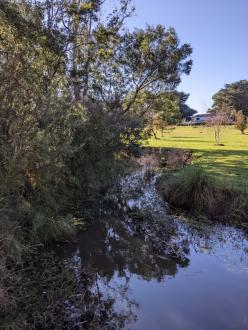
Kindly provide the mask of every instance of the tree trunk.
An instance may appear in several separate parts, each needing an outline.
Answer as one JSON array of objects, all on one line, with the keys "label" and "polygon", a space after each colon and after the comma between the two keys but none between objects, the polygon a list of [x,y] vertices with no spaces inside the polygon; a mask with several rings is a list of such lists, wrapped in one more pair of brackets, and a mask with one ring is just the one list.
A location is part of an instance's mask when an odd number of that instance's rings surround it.
[{"label": "tree trunk", "polygon": [[151,130],[153,134],[155,139],[159,139],[158,138],[154,130],[155,129],[151,129]]}]

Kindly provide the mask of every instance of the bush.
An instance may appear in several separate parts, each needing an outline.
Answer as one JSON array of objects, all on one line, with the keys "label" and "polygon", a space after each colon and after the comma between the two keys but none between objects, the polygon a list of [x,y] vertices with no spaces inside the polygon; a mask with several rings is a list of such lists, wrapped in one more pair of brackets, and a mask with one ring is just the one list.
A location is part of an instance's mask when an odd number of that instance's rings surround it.
[{"label": "bush", "polygon": [[174,207],[189,211],[195,214],[202,214],[214,219],[220,219],[228,221],[237,220],[247,220],[247,204],[248,199],[246,194],[236,189],[217,182],[201,168],[192,166],[186,168],[179,172],[169,176],[168,173],[160,178],[158,185],[158,189],[161,193],[165,200],[169,202]]},{"label": "bush", "polygon": [[[25,219],[27,212],[27,205],[23,205],[21,208],[12,210],[1,208],[0,213],[0,318],[1,329],[29,329],[33,328],[33,324],[40,324],[39,328],[44,328],[44,324],[51,323],[50,329],[54,328],[54,324],[58,324],[64,320],[61,314],[64,310],[61,304],[61,311],[58,311],[59,302],[70,297],[73,289],[73,273],[51,249],[46,249],[42,242],[48,242],[52,240],[64,240],[70,238],[74,233],[74,223],[70,217],[56,218],[49,216],[47,211],[37,213],[24,224],[21,219]],[[25,301],[24,305],[20,310],[20,301]]]},{"label": "bush", "polygon": [[54,217],[50,215],[46,215],[43,213],[37,213],[34,218],[33,223],[33,228],[32,228],[34,235],[37,235],[39,239],[43,242],[56,241],[61,241],[70,239],[74,236],[75,232],[75,228],[72,218],[67,216],[63,217]]},{"label": "bush", "polygon": [[240,130],[243,135],[244,133],[247,128],[247,118],[243,113],[242,111],[238,111],[236,115],[236,129]]},{"label": "bush", "polygon": [[13,291],[13,282],[16,281],[16,276],[13,272],[10,265],[16,264],[20,264],[25,247],[23,243],[21,232],[21,227],[15,222],[10,220],[8,216],[2,211],[0,214],[1,219],[0,226],[0,320],[1,318],[1,314],[7,310],[11,310],[15,307],[16,303],[15,295],[15,291]]}]

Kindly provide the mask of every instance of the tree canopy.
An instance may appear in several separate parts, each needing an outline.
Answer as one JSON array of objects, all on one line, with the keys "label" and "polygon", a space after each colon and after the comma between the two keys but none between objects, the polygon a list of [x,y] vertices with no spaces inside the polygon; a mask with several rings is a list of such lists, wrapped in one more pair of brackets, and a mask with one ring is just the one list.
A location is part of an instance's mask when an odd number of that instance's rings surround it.
[{"label": "tree canopy", "polygon": [[220,108],[221,109],[223,105],[226,105],[235,112],[242,111],[245,116],[247,116],[248,114],[248,80],[240,80],[240,81],[228,84],[227,84],[212,97],[213,101],[213,105],[211,109],[210,108],[210,112],[218,112]]},{"label": "tree canopy", "polygon": [[[18,259],[18,274],[15,278],[9,270],[13,255],[17,255],[22,248],[24,242],[40,249],[47,241],[67,239],[77,219],[88,219],[99,203],[108,198],[108,191],[115,183],[130,156],[137,154],[145,138],[149,136],[149,105],[153,106],[153,113],[163,114],[163,120],[170,121],[179,114],[178,99],[173,96],[183,74],[189,74],[192,66],[191,56],[192,50],[190,44],[181,44],[175,30],[159,25],[128,31],[126,21],[133,13],[133,7],[130,0],[117,0],[109,7],[104,0],[0,0],[0,211],[1,224],[0,233],[0,261],[0,294],[10,318],[16,320],[22,311],[17,304],[7,304],[10,290],[18,301],[29,300],[30,282],[26,287],[28,294],[23,289],[23,279],[19,273],[22,263]],[[36,313],[31,311],[30,318],[21,317],[19,328],[32,328],[36,321]],[[17,293],[12,285],[6,289],[6,281],[17,283]],[[59,326],[51,316],[51,329]],[[28,260],[34,257],[27,251]],[[18,236],[17,245],[13,238]]]},{"label": "tree canopy", "polygon": [[190,74],[192,63],[190,56],[193,50],[189,44],[180,44],[177,34],[173,28],[166,28],[161,25],[130,31],[125,26],[125,20],[133,14],[133,8],[129,0],[121,0],[103,17],[101,10],[105,0],[85,1],[81,0],[35,1],[30,0],[12,1],[3,0],[0,4],[0,47],[1,51],[0,86],[0,158],[1,192],[5,197],[1,201],[9,202],[11,197],[15,201],[28,199],[32,201],[31,205],[39,204],[39,213],[41,206],[55,214],[70,209],[63,204],[61,195],[69,193],[73,200],[78,192],[81,200],[90,198],[104,190],[106,186],[116,174],[118,160],[121,154],[135,152],[147,134],[147,114],[144,107],[140,105],[142,98],[153,100],[153,112],[163,113],[163,119],[170,123],[178,116],[178,98],[174,92],[183,74]]},{"label": "tree canopy", "polygon": [[197,110],[193,109],[186,104],[187,101],[189,97],[189,94],[186,94],[182,92],[181,92],[177,94],[179,98],[179,102],[181,117],[182,119],[186,119],[186,120],[190,119],[193,115],[197,113]]}]

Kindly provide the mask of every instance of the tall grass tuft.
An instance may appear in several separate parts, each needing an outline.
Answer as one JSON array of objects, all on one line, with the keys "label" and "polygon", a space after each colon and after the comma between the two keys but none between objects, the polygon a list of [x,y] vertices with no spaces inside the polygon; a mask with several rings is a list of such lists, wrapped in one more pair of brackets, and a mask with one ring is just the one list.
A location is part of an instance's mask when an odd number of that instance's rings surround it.
[{"label": "tall grass tuft", "polygon": [[44,242],[44,243],[52,241],[63,241],[71,239],[75,234],[75,226],[72,217],[68,216],[55,216],[47,215],[43,213],[36,213],[33,220],[32,233],[38,237],[40,241]]},{"label": "tall grass tuft", "polygon": [[215,180],[202,168],[194,166],[190,166],[172,175],[163,175],[159,181],[158,188],[165,200],[169,202],[174,207],[189,211],[195,214],[202,214],[215,219],[231,221],[234,220],[238,220],[247,221],[248,214],[247,213],[248,197],[245,193]]}]

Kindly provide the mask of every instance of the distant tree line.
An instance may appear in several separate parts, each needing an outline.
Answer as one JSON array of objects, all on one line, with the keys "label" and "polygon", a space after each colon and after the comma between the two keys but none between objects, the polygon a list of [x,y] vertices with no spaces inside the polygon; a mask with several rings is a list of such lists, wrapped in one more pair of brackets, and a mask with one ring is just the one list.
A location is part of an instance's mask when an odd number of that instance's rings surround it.
[{"label": "distant tree line", "polygon": [[240,80],[240,81],[225,85],[225,87],[220,90],[215,94],[213,96],[213,104],[209,112],[214,113],[219,112],[224,105],[226,109],[230,116],[235,115],[236,112],[241,111],[246,116],[248,116],[248,80]]},{"label": "distant tree line", "polygon": [[229,84],[227,84],[213,96],[213,105],[209,111],[212,115],[216,116],[219,114],[225,114],[226,118],[235,121],[236,125],[236,128],[240,130],[243,135],[247,126],[248,106],[248,80],[242,80]]}]

